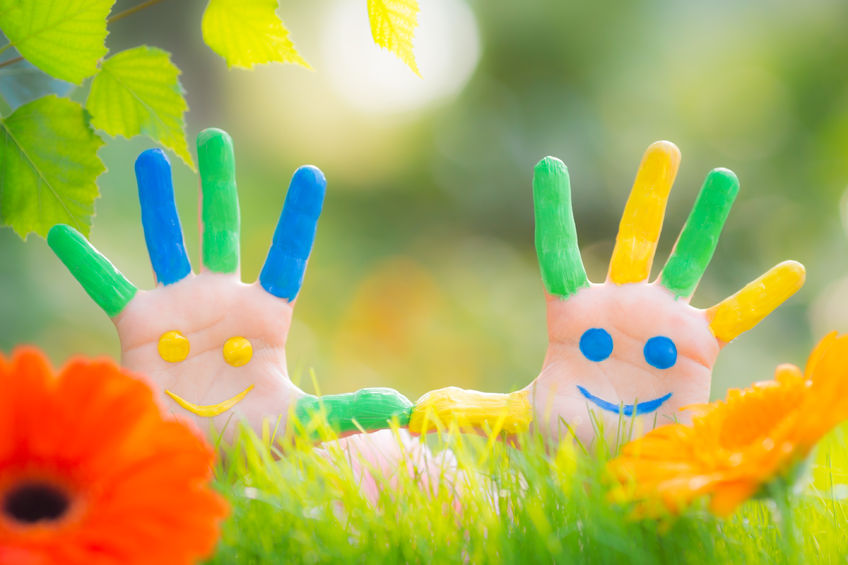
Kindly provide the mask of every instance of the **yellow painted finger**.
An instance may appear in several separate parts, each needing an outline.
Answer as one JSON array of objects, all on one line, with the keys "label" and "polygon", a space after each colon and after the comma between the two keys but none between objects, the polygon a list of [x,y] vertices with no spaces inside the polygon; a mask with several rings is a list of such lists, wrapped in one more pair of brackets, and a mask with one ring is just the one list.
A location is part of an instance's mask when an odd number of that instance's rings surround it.
[{"label": "yellow painted finger", "polygon": [[805,268],[799,262],[787,261],[777,265],[733,295],[707,310],[707,317],[712,333],[720,340],[726,343],[753,327],[802,287],[805,279]]},{"label": "yellow painted finger", "polygon": [[608,279],[615,284],[621,284],[644,281],[648,279],[661,230],[668,196],[677,173],[680,160],[680,151],[673,143],[666,141],[657,141],[649,146],[644,155],[622,216],[614,250],[610,264]]},{"label": "yellow painted finger", "polygon": [[408,426],[410,432],[420,434],[439,427],[449,427],[454,423],[461,429],[482,429],[487,425],[493,432],[502,431],[512,435],[527,430],[533,418],[533,411],[526,391],[517,391],[509,394],[487,393],[461,389],[457,387],[449,387],[429,392],[420,398],[413,409]]}]

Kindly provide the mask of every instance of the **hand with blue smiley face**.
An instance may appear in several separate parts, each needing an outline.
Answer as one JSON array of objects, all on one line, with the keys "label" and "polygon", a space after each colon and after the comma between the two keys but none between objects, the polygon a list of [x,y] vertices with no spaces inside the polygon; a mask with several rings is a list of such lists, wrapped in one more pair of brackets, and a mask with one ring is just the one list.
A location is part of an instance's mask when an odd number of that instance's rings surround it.
[{"label": "hand with blue smiley face", "polygon": [[590,284],[582,264],[571,206],[570,182],[565,164],[549,156],[536,165],[533,184],[536,225],[536,247],[546,292],[549,345],[540,375],[528,386],[536,428],[553,440],[574,432],[582,442],[592,442],[599,422],[610,440],[618,435],[622,417],[636,436],[655,426],[686,418],[680,407],[708,402],[712,370],[720,349],[735,337],[753,327],[803,285],[804,266],[792,261],[781,263],[731,297],[704,311],[688,303],[714,252],[719,235],[739,188],[737,177],[728,169],[711,170],[669,259],[656,281],[648,282],[668,196],[681,158],[677,147],[665,140],[652,144],[645,153],[621,221],[606,282]]}]

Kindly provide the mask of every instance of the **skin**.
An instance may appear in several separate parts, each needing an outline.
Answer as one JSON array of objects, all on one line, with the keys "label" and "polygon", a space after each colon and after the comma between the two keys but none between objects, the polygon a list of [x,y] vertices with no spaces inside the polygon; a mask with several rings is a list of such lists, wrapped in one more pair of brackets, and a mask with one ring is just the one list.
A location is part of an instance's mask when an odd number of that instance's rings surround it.
[{"label": "skin", "polygon": [[[673,393],[655,412],[625,418],[625,426],[633,425],[634,438],[658,425],[688,418],[679,408],[709,401],[712,368],[722,345],[711,333],[705,311],[690,307],[686,299],[677,299],[665,288],[657,284],[637,283],[620,285],[605,283],[583,288],[568,299],[546,295],[549,344],[540,374],[527,388],[534,408],[536,428],[554,441],[569,433],[569,425],[582,443],[591,443],[595,435],[590,416],[590,411],[602,419],[608,442],[614,441],[619,425],[620,415],[598,407],[584,397],[576,387],[581,385],[592,394],[614,403],[644,402]],[[648,364],[642,351],[648,338],[659,335],[670,337],[677,347],[677,361],[672,367],[660,370]],[[583,355],[578,346],[582,333],[591,328],[604,328],[613,338],[613,353],[604,361],[591,361]]]},{"label": "skin", "polygon": [[[277,416],[282,416],[282,430],[289,408],[305,393],[293,384],[288,375],[285,350],[294,304],[267,293],[258,283],[244,284],[237,274],[225,274],[202,271],[172,284],[147,291],[139,291],[122,312],[113,319],[120,337],[123,365],[149,379],[160,393],[161,404],[172,414],[190,418],[203,430],[224,430],[227,438],[235,427],[227,423],[243,420],[258,432],[264,418],[270,418],[275,425]],[[202,417],[185,410],[163,391],[168,390],[193,403],[200,405],[214,405],[235,396],[252,385],[253,389],[234,407],[212,418]],[[158,353],[158,340],[163,333],[177,329],[189,340],[191,350],[186,360],[174,363],[163,360]],[[245,366],[233,367],[224,360],[222,349],[226,339],[240,335],[249,340],[253,348],[253,356]]]},{"label": "skin", "polygon": [[[203,271],[173,284],[138,293],[118,316],[113,318],[121,341],[123,365],[141,375],[152,384],[164,409],[177,418],[193,420],[213,440],[220,432],[226,440],[233,440],[234,422],[243,421],[259,435],[263,420],[270,420],[272,430],[280,417],[278,436],[285,430],[288,412],[305,393],[291,382],[287,369],[285,348],[295,303],[270,295],[258,283],[244,284],[237,274],[222,274]],[[378,503],[384,476],[394,485],[400,473],[408,473],[430,492],[437,493],[438,478],[449,469],[452,474],[455,464],[448,454],[434,454],[404,431],[383,430],[370,433],[343,434],[334,447],[346,453],[363,494],[373,505]],[[191,351],[185,360],[175,363],[164,361],[157,351],[159,336],[177,327],[191,343]],[[255,387],[234,407],[212,418],[199,416],[183,408],[163,391],[168,390],[198,405],[216,404],[238,394],[250,385]],[[243,336],[253,344],[253,356],[245,366],[233,367],[225,362],[222,353],[223,343],[232,336]],[[326,449],[316,449],[316,453],[334,461]]]}]

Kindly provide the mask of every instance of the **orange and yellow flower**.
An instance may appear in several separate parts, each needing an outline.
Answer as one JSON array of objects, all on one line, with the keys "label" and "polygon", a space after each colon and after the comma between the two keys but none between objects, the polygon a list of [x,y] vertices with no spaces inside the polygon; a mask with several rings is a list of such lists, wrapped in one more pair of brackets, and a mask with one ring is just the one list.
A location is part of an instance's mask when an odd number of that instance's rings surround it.
[{"label": "orange and yellow flower", "polygon": [[217,539],[219,523],[227,511],[223,499],[209,488],[213,451],[184,423],[163,419],[149,387],[109,361],[72,360],[56,377],[42,354],[32,349],[21,349],[9,361],[0,354],[0,564],[69,564],[188,563],[211,552]]},{"label": "orange and yellow flower", "polygon": [[848,418],[848,335],[838,336],[834,333],[824,338],[812,352],[804,372],[792,365],[778,366],[774,380],[757,383],[744,390],[730,390],[725,400],[693,407],[696,412],[691,426],[676,424],[660,427],[624,446],[621,454],[610,462],[608,467],[617,482],[612,492],[613,499],[636,502],[642,514],[653,515],[664,512],[677,513],[698,497],[707,496],[713,513],[727,515],[773,480],[789,477],[821,438],[836,425]]}]

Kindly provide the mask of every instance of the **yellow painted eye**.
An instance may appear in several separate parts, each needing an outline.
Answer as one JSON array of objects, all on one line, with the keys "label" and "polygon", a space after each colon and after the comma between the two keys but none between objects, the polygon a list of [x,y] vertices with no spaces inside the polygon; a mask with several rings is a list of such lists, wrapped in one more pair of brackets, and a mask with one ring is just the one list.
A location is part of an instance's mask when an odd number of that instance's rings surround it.
[{"label": "yellow painted eye", "polygon": [[190,344],[188,339],[179,331],[169,331],[161,335],[158,344],[158,352],[163,360],[174,363],[182,361],[186,358],[190,350]]},{"label": "yellow painted eye", "polygon": [[230,338],[226,341],[223,347],[223,356],[227,363],[235,367],[239,367],[248,363],[252,359],[253,349],[250,341],[243,337],[239,336]]}]

